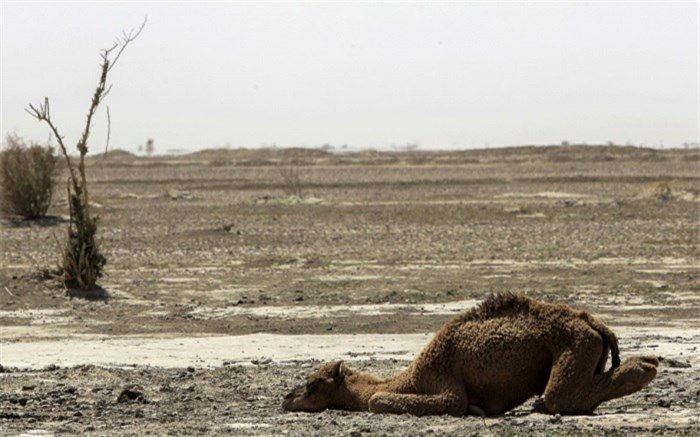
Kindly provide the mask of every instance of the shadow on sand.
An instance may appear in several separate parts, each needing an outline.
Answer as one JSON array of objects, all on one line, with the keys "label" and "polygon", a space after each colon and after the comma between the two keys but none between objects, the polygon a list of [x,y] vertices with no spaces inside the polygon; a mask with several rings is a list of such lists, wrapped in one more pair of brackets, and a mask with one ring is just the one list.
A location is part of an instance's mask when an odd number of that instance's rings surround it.
[{"label": "shadow on sand", "polygon": [[62,216],[54,216],[52,215],[34,219],[26,219],[14,217],[11,217],[3,219],[3,223],[9,227],[18,228],[28,228],[36,226],[41,227],[49,227],[67,223],[70,221]]},{"label": "shadow on sand", "polygon": [[70,299],[76,298],[77,299],[82,299],[90,301],[100,301],[105,302],[109,301],[111,297],[108,291],[100,286],[97,286],[91,290],[69,289],[66,291],[67,295]]}]

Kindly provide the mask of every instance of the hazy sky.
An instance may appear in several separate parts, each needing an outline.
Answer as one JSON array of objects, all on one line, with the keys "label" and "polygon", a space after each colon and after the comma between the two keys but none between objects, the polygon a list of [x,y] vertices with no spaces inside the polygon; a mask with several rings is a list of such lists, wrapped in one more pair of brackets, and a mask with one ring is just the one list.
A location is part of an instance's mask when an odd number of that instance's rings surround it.
[{"label": "hazy sky", "polygon": [[[674,146],[698,139],[698,3],[574,4],[285,4],[9,3],[2,1],[2,134],[13,131],[32,139],[45,140],[49,131],[23,111],[27,104],[51,97],[53,118],[72,145],[76,140],[98,77],[99,49],[109,46],[122,29],[137,26],[146,13],[149,21],[143,35],[130,47],[110,76],[115,86],[107,100],[112,117],[112,146],[132,150],[152,137],[158,150],[222,146],[251,147],[275,143],[282,146],[345,144],[357,147],[415,143],[425,148],[455,148],[572,142],[608,142]],[[103,148],[107,119],[103,107],[96,120],[93,150]]]}]

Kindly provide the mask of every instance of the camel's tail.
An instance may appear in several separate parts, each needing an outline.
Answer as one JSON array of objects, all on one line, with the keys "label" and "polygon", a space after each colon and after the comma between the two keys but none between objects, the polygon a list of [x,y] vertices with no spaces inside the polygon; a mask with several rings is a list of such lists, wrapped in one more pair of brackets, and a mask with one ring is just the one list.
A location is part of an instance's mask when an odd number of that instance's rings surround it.
[{"label": "camel's tail", "polygon": [[596,318],[586,313],[586,319],[590,326],[600,334],[606,347],[605,354],[607,354],[607,348],[609,348],[611,353],[611,369],[617,368],[620,364],[620,360],[618,344],[618,340],[615,334],[604,324]]}]

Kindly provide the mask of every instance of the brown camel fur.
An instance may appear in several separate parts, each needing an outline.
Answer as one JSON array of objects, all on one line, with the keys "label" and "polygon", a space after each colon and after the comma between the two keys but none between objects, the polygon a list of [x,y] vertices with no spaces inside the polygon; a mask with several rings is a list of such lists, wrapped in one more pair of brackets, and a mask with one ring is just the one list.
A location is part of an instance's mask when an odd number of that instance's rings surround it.
[{"label": "brown camel fur", "polygon": [[[307,378],[308,382],[292,391],[284,398],[283,409],[290,411],[318,412],[329,408],[380,413],[411,414],[419,416],[448,414],[456,416],[471,414],[488,415],[501,414],[523,403],[534,395],[542,396],[535,405],[535,411],[553,414],[590,414],[600,403],[636,392],[654,379],[659,361],[653,357],[633,357],[620,364],[617,338],[603,323],[586,312],[573,309],[566,305],[541,302],[519,294],[504,293],[490,296],[477,307],[458,316],[444,325],[420,354],[403,372],[392,378],[380,379],[369,374],[352,371],[342,362],[327,363]],[[606,371],[605,367],[609,350],[612,356],[612,367]]]}]

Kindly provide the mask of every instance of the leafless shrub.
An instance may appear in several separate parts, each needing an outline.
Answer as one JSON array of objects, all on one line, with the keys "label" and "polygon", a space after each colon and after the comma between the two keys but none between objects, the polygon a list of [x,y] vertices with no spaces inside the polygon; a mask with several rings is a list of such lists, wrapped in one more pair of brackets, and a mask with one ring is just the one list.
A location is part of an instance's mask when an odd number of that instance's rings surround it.
[{"label": "leafless shrub", "polygon": [[303,198],[303,180],[302,175],[298,166],[291,165],[283,166],[282,165],[277,168],[282,182],[282,191],[288,196],[294,196],[299,198]]},{"label": "leafless shrub", "polygon": [[[96,238],[98,217],[90,214],[90,206],[85,167],[85,156],[88,151],[88,142],[93,118],[100,104],[109,93],[112,87],[107,82],[108,75],[128,45],[139,36],[146,23],[145,19],[138,31],[123,32],[112,47],[102,50],[99,81],[92,98],[82,134],[76,145],[80,155],[77,168],[71,160],[64,142],[64,137],[60,134],[51,117],[49,99],[45,98],[44,103],[36,106],[30,104],[27,112],[36,119],[47,124],[56,140],[65,159],[69,172],[69,177],[67,190],[70,218],[67,241],[64,250],[61,267],[64,285],[70,289],[93,290],[106,262],[106,258],[101,252]],[[109,124],[107,139],[109,137]]]},{"label": "leafless shrub", "polygon": [[21,137],[15,134],[6,136],[6,146],[0,154],[0,203],[4,212],[10,214],[18,215],[28,219],[33,219],[44,217],[50,205],[57,175],[57,158],[52,147],[44,146],[34,143],[28,145]]}]

